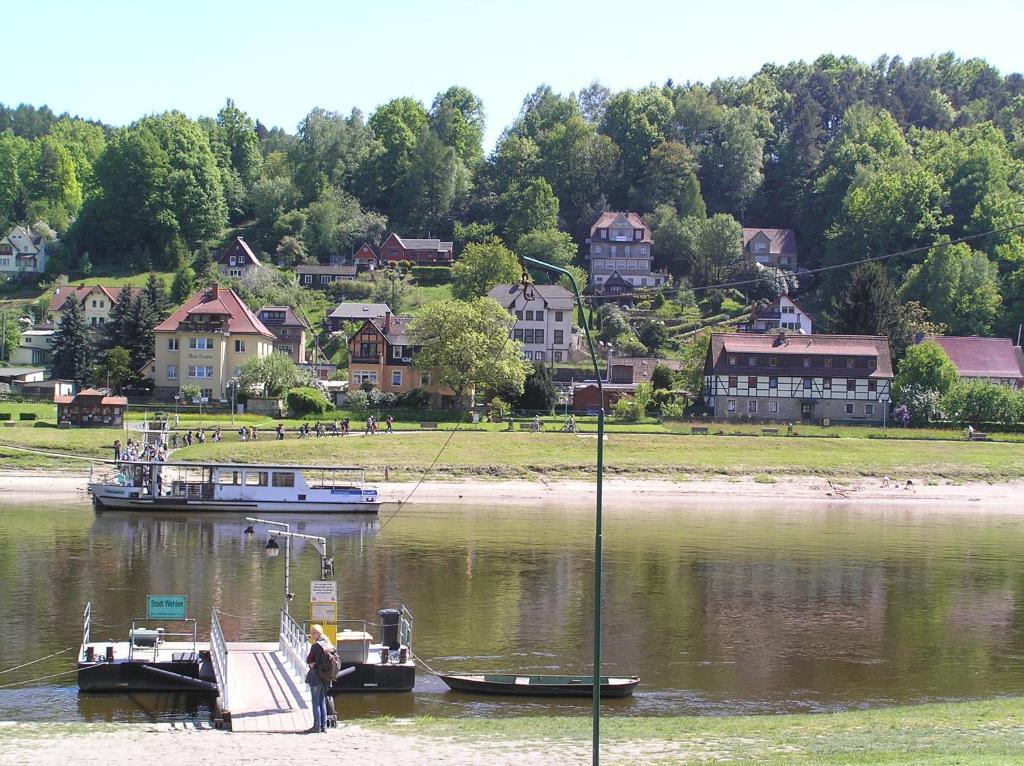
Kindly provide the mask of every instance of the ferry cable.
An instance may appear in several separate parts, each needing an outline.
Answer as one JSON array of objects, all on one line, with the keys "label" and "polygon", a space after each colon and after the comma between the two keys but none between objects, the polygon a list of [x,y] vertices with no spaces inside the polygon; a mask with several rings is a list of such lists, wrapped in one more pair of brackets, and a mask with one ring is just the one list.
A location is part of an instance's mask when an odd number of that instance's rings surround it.
[{"label": "ferry cable", "polygon": [[64,676],[79,672],[78,668],[33,679],[29,679],[4,685],[0,685],[0,689],[4,689],[25,684],[31,684],[36,682]]},{"label": "ferry cable", "polygon": [[2,675],[54,657],[69,651],[77,647],[73,645],[49,655],[12,667],[0,671],[0,675]]},{"label": "ferry cable", "polygon": [[430,673],[434,675],[442,675],[433,668],[425,661],[414,653],[410,651],[410,655],[414,660],[416,662],[420,664]]}]

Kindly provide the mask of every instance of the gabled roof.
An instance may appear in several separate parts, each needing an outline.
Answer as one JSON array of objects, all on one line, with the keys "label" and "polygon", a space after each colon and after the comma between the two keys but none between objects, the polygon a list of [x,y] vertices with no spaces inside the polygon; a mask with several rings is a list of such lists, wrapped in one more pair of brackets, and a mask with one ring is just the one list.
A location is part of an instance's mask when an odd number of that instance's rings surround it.
[{"label": "gabled roof", "polygon": [[809,312],[788,295],[783,295],[773,301],[763,308],[755,307],[752,313],[755,318],[762,312],[780,312],[782,300],[784,298],[801,312],[802,314],[813,322],[814,318]]},{"label": "gabled roof", "polygon": [[215,283],[210,287],[199,290],[164,321],[154,328],[154,332],[177,332],[181,323],[193,315],[213,314],[228,317],[227,330],[232,334],[258,334],[270,338],[276,337],[260,321],[233,290],[229,288],[222,288]]},{"label": "gabled roof", "polygon": [[[535,296],[542,301],[545,305],[554,310],[572,310],[575,301],[571,293],[559,285],[535,285],[530,288]],[[499,285],[493,288],[488,292],[488,296],[498,302],[506,309],[510,308],[523,292],[522,285],[516,284],[512,285]]]},{"label": "gabled roof", "polygon": [[[809,335],[787,334],[712,333],[709,354],[713,364],[717,365],[723,354],[770,353],[776,356],[826,356],[830,355],[871,357],[877,361],[869,377],[891,378],[893,374],[888,338],[880,336],[835,335],[815,334]],[[846,370],[838,369],[835,376],[840,377],[846,374]]]},{"label": "gabled roof", "polygon": [[383,317],[368,318],[356,333],[352,337],[359,334],[366,324],[370,325],[392,345],[398,345],[407,346],[412,344],[412,339],[408,332],[408,327],[414,318],[409,316],[396,316],[389,313]]},{"label": "gabled roof", "polygon": [[795,255],[797,251],[795,235],[793,229],[749,228],[744,227],[742,231],[744,250],[749,252],[749,242],[759,233],[763,233],[769,241],[769,253],[776,254]]},{"label": "gabled roof", "polygon": [[122,291],[127,289],[130,293],[137,292],[139,288],[105,286],[100,284],[89,286],[83,284],[79,286],[69,285],[57,287],[48,307],[49,312],[60,311],[70,295],[74,295],[80,305],[92,293],[98,290],[106,296],[112,304],[117,301]]},{"label": "gabled roof", "polygon": [[[42,236],[27,228],[19,225],[16,225],[9,229],[3,239],[7,239],[16,250],[19,257],[29,257],[38,254],[38,248],[43,242]],[[32,249],[25,247],[19,247],[15,241],[15,237],[27,241]]]},{"label": "gabled roof", "polygon": [[367,257],[367,255],[375,260],[380,260],[377,254],[369,244],[364,242],[354,254],[354,259]]},{"label": "gabled roof", "polygon": [[639,214],[634,212],[623,212],[609,211],[601,214],[592,226],[590,230],[592,239],[596,230],[608,228],[618,225],[627,225],[635,229],[643,229],[644,232],[642,240],[629,240],[639,243],[645,243],[649,244],[652,242],[650,230]]},{"label": "gabled roof", "polygon": [[[305,324],[299,320],[294,311],[290,306],[282,306],[268,305],[260,308],[256,313],[257,317],[263,322],[264,326],[284,326],[305,328]],[[265,318],[264,312],[278,312],[283,313],[283,318],[279,320]]]},{"label": "gabled roof", "polygon": [[624,279],[618,271],[614,270],[603,283],[603,287],[607,287],[609,285],[624,287],[630,290],[634,288],[628,281]]},{"label": "gabled roof", "polygon": [[619,366],[632,367],[634,384],[640,382],[650,382],[654,369],[658,366],[663,366],[677,371],[683,368],[680,361],[650,357],[614,357],[610,358],[609,363],[612,368]]},{"label": "gabled roof", "polygon": [[236,265],[243,265],[238,262],[238,258],[242,258],[248,265],[259,266],[260,262],[241,236],[237,236],[233,242],[221,251],[217,258],[217,262],[221,265],[230,265],[229,260],[230,256],[236,256]]},{"label": "gabled roof", "polygon": [[113,396],[104,391],[98,390],[94,388],[90,388],[82,390],[73,396],[54,396],[54,403],[61,404],[73,404],[80,397],[89,397],[87,398],[101,397],[100,406],[127,406],[127,398],[122,396]]},{"label": "gabled roof", "polygon": [[343,302],[336,307],[328,316],[334,318],[348,320],[354,320],[382,317],[391,312],[387,304],[379,303],[369,303]]},{"label": "gabled roof", "polygon": [[975,378],[1007,378],[1024,379],[1020,349],[1014,346],[1011,340],[1003,338],[936,336],[925,336],[924,340],[936,342],[943,349],[962,377]]}]

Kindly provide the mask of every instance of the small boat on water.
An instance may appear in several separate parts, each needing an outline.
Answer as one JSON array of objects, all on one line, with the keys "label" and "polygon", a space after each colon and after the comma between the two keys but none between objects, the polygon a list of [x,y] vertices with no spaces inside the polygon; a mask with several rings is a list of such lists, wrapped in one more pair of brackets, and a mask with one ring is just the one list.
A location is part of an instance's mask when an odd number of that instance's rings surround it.
[{"label": "small boat on water", "polygon": [[[441,678],[452,690],[485,694],[529,696],[575,696],[588,697],[593,695],[593,676],[537,675],[509,675],[495,674],[473,675],[439,674]],[[631,696],[639,682],[639,677],[614,677],[602,676],[600,682],[600,696],[610,698]]]},{"label": "small boat on water", "polygon": [[377,490],[364,485],[364,472],[360,468],[337,466],[311,466],[263,464],[171,463],[156,461],[121,461],[105,476],[87,484],[96,508],[106,510],[193,511],[281,513],[378,513],[380,503]]}]

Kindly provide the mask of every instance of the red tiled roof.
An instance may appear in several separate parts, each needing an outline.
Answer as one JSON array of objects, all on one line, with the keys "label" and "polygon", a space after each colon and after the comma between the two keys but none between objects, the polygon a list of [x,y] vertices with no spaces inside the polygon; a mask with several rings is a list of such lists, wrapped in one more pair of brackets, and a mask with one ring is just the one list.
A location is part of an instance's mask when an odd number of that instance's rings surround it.
[{"label": "red tiled roof", "polygon": [[100,405],[105,406],[127,406],[127,398],[122,396],[112,396],[94,388],[89,388],[81,391],[73,397],[69,396],[54,396],[54,403],[59,404],[73,404],[75,400],[81,397],[101,397]]},{"label": "red tiled roof", "polygon": [[892,378],[893,374],[888,338],[877,336],[833,335],[815,334],[809,335],[789,334],[713,333],[710,350],[713,362],[717,363],[723,353],[770,353],[777,356],[813,355],[822,356],[826,355],[872,357],[877,361],[870,377]]},{"label": "red tiled roof", "polygon": [[769,253],[777,254],[795,255],[797,252],[795,234],[792,229],[754,228],[742,228],[744,250],[748,250],[749,243],[758,233],[762,233],[769,239]]},{"label": "red tiled roof", "polygon": [[181,322],[193,314],[215,314],[228,316],[228,332],[232,334],[258,334],[270,338],[275,337],[260,321],[233,290],[229,288],[221,288],[216,284],[197,292],[165,320],[155,328],[153,332],[176,332]]},{"label": "red tiled roof", "polygon": [[621,212],[609,211],[601,214],[590,230],[592,236],[597,229],[608,228],[616,222],[625,222],[637,229],[643,229],[644,232],[643,239],[634,241],[650,244],[652,242],[650,230],[639,214],[634,212]]},{"label": "red tiled roof", "polygon": [[107,296],[111,303],[115,303],[123,289],[132,292],[137,292],[137,288],[127,287],[116,287],[100,285],[94,285],[88,286],[83,284],[77,286],[69,285],[57,287],[49,305],[49,312],[61,311],[69,296],[73,294],[78,302],[82,303],[90,293],[98,289]]},{"label": "red tiled roof", "polygon": [[927,336],[923,340],[936,342],[943,349],[962,377],[976,378],[1013,378],[1024,381],[1024,370],[1022,370],[1020,357],[1011,340],[1003,338]]}]

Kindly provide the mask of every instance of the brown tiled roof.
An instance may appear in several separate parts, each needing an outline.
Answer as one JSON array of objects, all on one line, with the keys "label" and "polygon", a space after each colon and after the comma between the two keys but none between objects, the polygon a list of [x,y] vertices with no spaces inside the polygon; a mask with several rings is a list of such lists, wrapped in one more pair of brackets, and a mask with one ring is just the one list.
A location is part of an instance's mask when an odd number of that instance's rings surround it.
[{"label": "brown tiled roof", "polygon": [[1024,371],[1021,367],[1020,355],[1010,339],[1002,338],[966,337],[927,336],[923,340],[932,341],[941,346],[962,377],[1013,378],[1024,381]]},{"label": "brown tiled roof", "polygon": [[617,222],[622,223],[627,223],[636,229],[644,229],[644,234],[642,240],[630,240],[639,243],[651,244],[652,240],[649,228],[638,213],[632,212],[621,212],[610,211],[602,213],[590,229],[592,238],[596,229],[608,228]]},{"label": "brown tiled roof", "polygon": [[229,288],[222,288],[216,284],[197,292],[165,320],[154,329],[155,332],[177,332],[180,323],[193,314],[215,314],[228,316],[228,332],[232,334],[258,334],[270,338],[275,337],[259,320],[234,291]]},{"label": "brown tiled roof", "polygon": [[54,396],[54,403],[61,404],[71,404],[80,397],[102,397],[100,403],[103,406],[127,406],[127,398],[122,396],[112,396],[94,388],[89,388],[81,391],[73,397],[69,396]]},{"label": "brown tiled roof", "polygon": [[[574,297],[569,291],[559,285],[534,285],[531,289],[537,297],[553,310],[572,310],[574,303]],[[488,296],[501,304],[504,308],[508,309],[514,304],[516,299],[522,292],[522,284],[507,285],[497,285],[488,292]]]},{"label": "brown tiled roof", "polygon": [[[875,359],[875,365],[868,377],[891,378],[893,374],[890,352],[887,338],[881,336],[773,334],[727,333],[713,333],[709,351],[714,368],[718,369],[722,356],[727,353],[742,354],[769,354],[778,357],[817,356],[867,357]],[[809,375],[818,373],[840,377],[856,377],[864,369],[848,370],[842,367],[828,368],[830,372],[820,372],[826,368],[815,365],[807,371]],[[745,365],[739,365],[733,368],[739,374],[757,371]],[[721,370],[728,367],[722,362]]]},{"label": "brown tiled roof", "polygon": [[61,311],[69,296],[73,295],[80,304],[92,292],[97,289],[105,294],[111,303],[115,303],[123,289],[130,293],[137,292],[138,288],[128,287],[115,287],[96,284],[89,286],[83,284],[77,286],[69,285],[57,287],[49,305],[49,312]]},{"label": "brown tiled roof", "polygon": [[754,228],[742,228],[743,249],[749,252],[748,248],[750,240],[759,233],[763,233],[769,239],[769,253],[778,254],[795,255],[797,252],[795,234],[792,229]]},{"label": "brown tiled roof", "polygon": [[613,357],[609,360],[611,367],[626,366],[633,368],[633,383],[650,382],[654,369],[658,366],[665,366],[672,370],[682,370],[682,365],[679,361],[673,360],[649,357]]},{"label": "brown tiled roof", "polygon": [[221,251],[217,258],[217,262],[222,265],[229,265],[229,256],[234,255],[236,258],[236,265],[242,265],[237,263],[237,259],[240,257],[246,260],[253,266],[259,266],[260,262],[241,236],[237,236],[232,243]]}]

